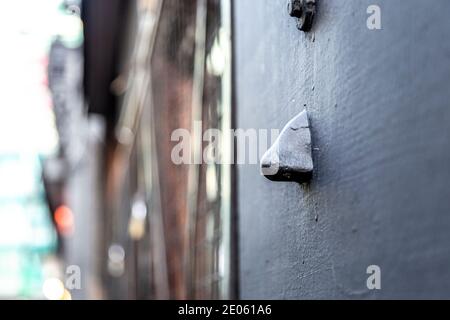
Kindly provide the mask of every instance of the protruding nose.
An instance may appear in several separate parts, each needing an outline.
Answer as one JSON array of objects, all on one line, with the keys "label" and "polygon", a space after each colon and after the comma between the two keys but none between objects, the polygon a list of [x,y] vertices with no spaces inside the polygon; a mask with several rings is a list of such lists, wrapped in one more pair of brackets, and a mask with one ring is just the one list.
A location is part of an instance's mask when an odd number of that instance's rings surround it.
[{"label": "protruding nose", "polygon": [[308,181],[312,178],[313,166],[311,140],[311,135],[308,117],[306,110],[298,115],[287,124],[281,132],[280,135],[273,145],[263,156],[261,160],[261,174],[273,181],[293,181],[303,183]]}]

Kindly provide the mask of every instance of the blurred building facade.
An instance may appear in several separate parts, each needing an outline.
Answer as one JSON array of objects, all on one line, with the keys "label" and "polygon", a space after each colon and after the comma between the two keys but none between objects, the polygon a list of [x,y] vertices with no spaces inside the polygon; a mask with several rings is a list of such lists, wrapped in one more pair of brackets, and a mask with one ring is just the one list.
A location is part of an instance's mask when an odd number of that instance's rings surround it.
[{"label": "blurred building facade", "polygon": [[[169,160],[174,143],[167,140],[173,130],[180,128],[189,129],[195,121],[203,121],[205,127],[231,128],[231,83],[230,44],[230,7],[227,1],[105,1],[91,0],[78,4],[66,3],[65,9],[75,11],[83,19],[84,45],[71,47],[56,38],[50,51],[49,76],[60,141],[60,154],[46,161],[46,180],[52,211],[65,206],[73,216],[74,226],[70,233],[60,232],[61,255],[66,267],[77,264],[82,272],[81,290],[71,290],[73,298],[151,299],[228,298],[236,296],[234,247],[232,217],[232,172],[230,166],[213,165],[177,166]],[[207,65],[207,58],[213,55],[219,53],[219,69]]]}]

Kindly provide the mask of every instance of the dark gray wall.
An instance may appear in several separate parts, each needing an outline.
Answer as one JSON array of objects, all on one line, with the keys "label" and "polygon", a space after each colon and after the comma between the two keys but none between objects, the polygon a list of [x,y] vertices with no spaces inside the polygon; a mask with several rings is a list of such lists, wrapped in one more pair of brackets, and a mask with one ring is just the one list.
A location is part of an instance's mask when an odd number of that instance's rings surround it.
[{"label": "dark gray wall", "polygon": [[[313,130],[315,173],[312,183],[307,187],[292,183],[273,183],[259,175],[259,167],[250,165],[238,167],[238,206],[239,224],[240,294],[242,298],[450,298],[450,0],[421,1],[417,0],[322,0],[319,4],[319,14],[312,32],[306,35],[295,28],[295,21],[286,14],[287,0],[238,0],[234,2],[235,42],[236,111],[237,128],[280,128],[306,107],[310,115]],[[374,263],[382,268],[382,290],[370,292],[366,286],[366,267]],[[383,30],[371,31],[366,28],[367,7],[372,4],[381,5]]]}]

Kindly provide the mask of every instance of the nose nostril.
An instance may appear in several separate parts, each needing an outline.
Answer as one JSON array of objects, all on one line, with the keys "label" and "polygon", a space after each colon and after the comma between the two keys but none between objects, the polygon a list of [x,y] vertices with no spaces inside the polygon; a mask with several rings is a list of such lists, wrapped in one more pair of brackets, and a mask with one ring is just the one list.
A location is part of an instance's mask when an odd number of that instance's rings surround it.
[{"label": "nose nostril", "polygon": [[271,162],[262,162],[261,165],[262,168],[267,169],[265,168],[270,168],[271,166]]}]

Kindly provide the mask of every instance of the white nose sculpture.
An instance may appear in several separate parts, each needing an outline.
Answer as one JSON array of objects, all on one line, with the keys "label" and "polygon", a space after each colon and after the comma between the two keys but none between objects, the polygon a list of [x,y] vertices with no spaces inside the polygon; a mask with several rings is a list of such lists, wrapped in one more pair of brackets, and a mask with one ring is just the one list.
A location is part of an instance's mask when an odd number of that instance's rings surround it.
[{"label": "white nose sculpture", "polygon": [[261,159],[261,174],[273,181],[290,181],[302,183],[308,182],[312,178],[313,168],[311,139],[311,135],[308,117],[306,110],[304,110],[287,124],[281,132],[280,135],[271,148],[265,153]]}]

